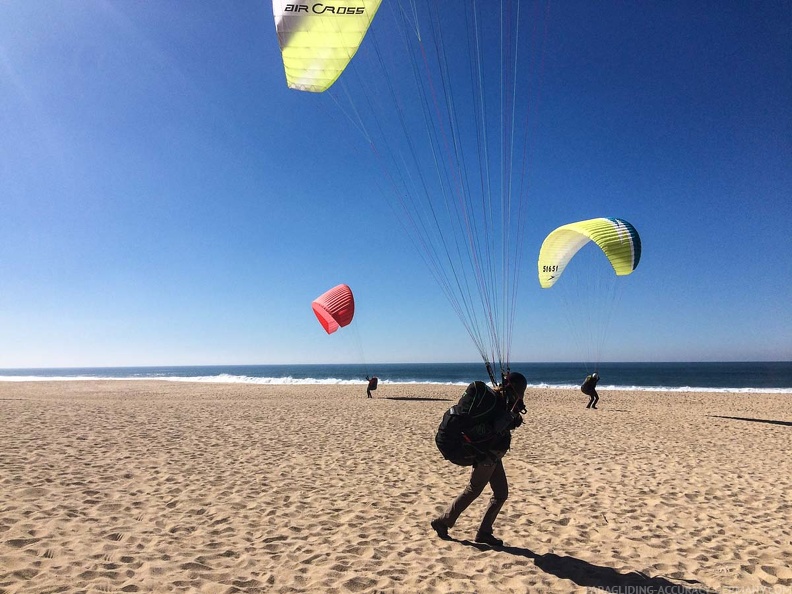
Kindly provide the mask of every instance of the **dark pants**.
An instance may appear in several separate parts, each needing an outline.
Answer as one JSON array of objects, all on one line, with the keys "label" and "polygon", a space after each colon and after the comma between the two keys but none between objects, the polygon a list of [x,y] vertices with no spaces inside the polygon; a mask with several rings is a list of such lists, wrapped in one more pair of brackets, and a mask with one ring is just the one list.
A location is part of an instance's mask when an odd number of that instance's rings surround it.
[{"label": "dark pants", "polygon": [[494,522],[503,505],[508,497],[508,482],[502,462],[499,459],[496,463],[488,465],[479,464],[473,468],[469,482],[462,493],[454,500],[440,519],[448,528],[453,527],[460,515],[482,492],[485,486],[489,484],[492,490],[492,495],[479,528],[479,533],[492,533]]},{"label": "dark pants", "polygon": [[596,391],[596,389],[589,394],[588,395],[590,396],[590,400],[586,408],[596,408],[596,405],[599,399],[599,397]]}]

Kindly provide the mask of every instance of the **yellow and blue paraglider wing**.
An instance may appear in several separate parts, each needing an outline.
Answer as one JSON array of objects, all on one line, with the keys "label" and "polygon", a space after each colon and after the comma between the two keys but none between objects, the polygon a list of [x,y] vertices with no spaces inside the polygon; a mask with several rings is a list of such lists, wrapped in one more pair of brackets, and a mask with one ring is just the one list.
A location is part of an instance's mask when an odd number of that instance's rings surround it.
[{"label": "yellow and blue paraglider wing", "polygon": [[381,0],[326,0],[319,2],[312,0],[273,0],[273,13],[284,65],[288,86],[294,89],[312,92],[324,92],[335,82],[354,56],[366,33],[380,5]]},{"label": "yellow and blue paraglider wing", "polygon": [[628,275],[637,267],[641,254],[641,244],[639,235],[633,226],[625,220],[616,218],[597,218],[564,225],[551,232],[545,239],[541,247],[538,262],[538,272],[540,284],[545,289],[553,286],[576,253],[591,240],[600,247],[608,259],[617,275]]}]

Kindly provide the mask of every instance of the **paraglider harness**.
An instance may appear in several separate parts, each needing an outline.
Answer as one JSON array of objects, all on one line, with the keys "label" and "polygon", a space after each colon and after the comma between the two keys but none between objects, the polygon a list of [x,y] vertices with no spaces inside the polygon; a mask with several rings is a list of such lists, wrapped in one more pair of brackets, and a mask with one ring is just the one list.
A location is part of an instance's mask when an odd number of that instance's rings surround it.
[{"label": "paraglider harness", "polygon": [[525,411],[522,399],[511,402],[507,402],[491,388],[481,381],[475,381],[468,386],[458,403],[445,412],[435,436],[436,445],[445,459],[459,466],[471,466],[498,458],[493,452],[509,450],[511,438],[510,431],[522,423],[521,413]]},{"label": "paraglider harness", "polygon": [[366,374],[366,379],[368,382],[366,389],[367,394],[367,398],[373,398],[371,392],[377,390],[378,380],[377,376],[370,377]]},{"label": "paraglider harness", "polygon": [[585,378],[584,382],[581,386],[581,390],[585,395],[592,396],[595,392],[597,383],[599,382],[599,376],[597,371],[589,375]]}]

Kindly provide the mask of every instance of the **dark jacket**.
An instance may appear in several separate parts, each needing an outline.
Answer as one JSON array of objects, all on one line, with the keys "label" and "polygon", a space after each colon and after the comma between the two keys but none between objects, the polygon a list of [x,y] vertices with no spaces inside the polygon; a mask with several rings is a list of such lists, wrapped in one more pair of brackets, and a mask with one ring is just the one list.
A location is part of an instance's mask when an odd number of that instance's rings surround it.
[{"label": "dark jacket", "polygon": [[522,420],[519,414],[511,411],[509,406],[502,394],[496,392],[483,382],[478,381],[470,384],[467,388],[460,402],[461,406],[467,401],[474,401],[483,402],[480,413],[476,415],[477,410],[470,410],[473,414],[470,424],[463,431],[468,440],[475,446],[477,450],[504,452],[510,448],[511,438],[511,430],[518,426]]},{"label": "dark jacket", "polygon": [[484,382],[476,381],[468,386],[457,404],[446,411],[435,435],[435,442],[443,457],[455,464],[463,466],[474,466],[479,463],[500,459],[510,447],[511,430],[523,423],[519,413],[511,411],[503,395],[491,389]]},{"label": "dark jacket", "polygon": [[596,386],[600,378],[597,374],[591,374],[586,377],[581,387],[581,391],[585,394],[591,396],[595,392]]}]

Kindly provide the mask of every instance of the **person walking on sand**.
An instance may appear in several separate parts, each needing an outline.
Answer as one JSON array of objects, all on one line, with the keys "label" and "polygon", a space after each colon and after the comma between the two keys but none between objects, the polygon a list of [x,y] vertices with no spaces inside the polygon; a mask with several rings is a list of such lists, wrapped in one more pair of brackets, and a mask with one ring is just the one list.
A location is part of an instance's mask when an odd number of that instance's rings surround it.
[{"label": "person walking on sand", "polygon": [[586,377],[581,387],[582,392],[590,397],[589,403],[586,408],[598,409],[596,405],[599,399],[599,397],[596,391],[596,386],[600,378],[596,371]]},{"label": "person walking on sand", "polygon": [[[485,486],[489,485],[493,492],[475,537],[475,542],[495,546],[503,546],[503,541],[493,535],[493,525],[508,496],[508,483],[502,460],[510,447],[512,430],[522,424],[522,418],[520,413],[524,411],[523,399],[527,384],[526,377],[519,373],[512,372],[505,377],[502,386],[492,389],[482,382],[470,383],[460,402],[472,396],[474,400],[480,401],[492,398],[494,414],[482,430],[480,425],[469,428],[468,432],[476,435],[475,459],[468,484],[459,496],[454,499],[444,513],[439,517],[431,521],[431,526],[440,538],[445,540],[449,539],[448,530],[454,526],[458,518],[482,492]],[[489,431],[489,436],[482,440],[483,431]]]},{"label": "person walking on sand", "polygon": [[371,391],[376,391],[378,384],[378,378],[375,376],[370,378],[366,375],[366,380],[368,380],[367,391],[367,397],[372,398]]}]

